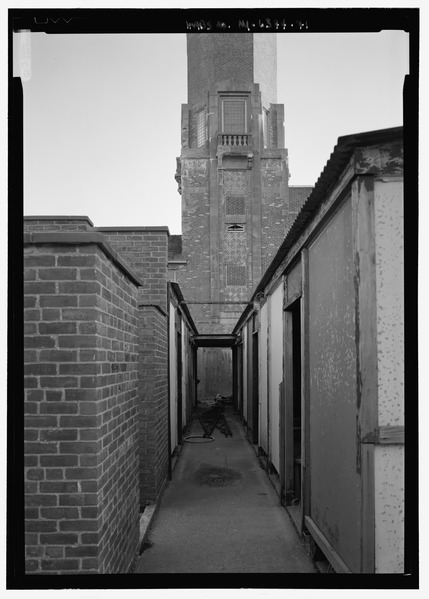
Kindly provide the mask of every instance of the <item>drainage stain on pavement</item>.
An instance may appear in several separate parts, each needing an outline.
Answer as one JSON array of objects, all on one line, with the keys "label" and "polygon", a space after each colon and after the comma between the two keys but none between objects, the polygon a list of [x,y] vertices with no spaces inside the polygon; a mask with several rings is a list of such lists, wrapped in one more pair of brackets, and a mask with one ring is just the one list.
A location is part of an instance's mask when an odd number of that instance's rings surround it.
[{"label": "drainage stain on pavement", "polygon": [[224,487],[233,486],[239,483],[242,478],[241,472],[225,467],[219,467],[208,465],[201,465],[195,473],[193,478],[195,482],[201,486],[212,487]]}]

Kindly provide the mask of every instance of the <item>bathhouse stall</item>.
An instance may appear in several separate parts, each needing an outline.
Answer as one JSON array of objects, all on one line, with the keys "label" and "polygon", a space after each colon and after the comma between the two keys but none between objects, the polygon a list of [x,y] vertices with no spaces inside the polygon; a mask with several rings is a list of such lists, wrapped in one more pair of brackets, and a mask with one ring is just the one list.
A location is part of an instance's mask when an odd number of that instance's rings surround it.
[{"label": "bathhouse stall", "polygon": [[330,159],[233,331],[239,337],[234,359],[237,401],[243,421],[280,497],[301,532],[337,573],[402,573],[404,566],[404,284],[403,265],[403,156],[402,127],[339,138]]}]

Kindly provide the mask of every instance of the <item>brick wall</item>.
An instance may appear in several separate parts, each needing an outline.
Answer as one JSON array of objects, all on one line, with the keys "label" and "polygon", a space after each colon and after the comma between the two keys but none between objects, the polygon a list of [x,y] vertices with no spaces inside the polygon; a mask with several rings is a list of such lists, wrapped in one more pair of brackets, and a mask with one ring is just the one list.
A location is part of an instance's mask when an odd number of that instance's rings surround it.
[{"label": "brick wall", "polygon": [[288,175],[284,157],[274,156],[273,157],[261,158],[262,193],[262,274],[264,273],[281,244],[286,234],[289,225],[288,218],[289,198],[288,185]]},{"label": "brick wall", "polygon": [[140,466],[140,500],[142,507],[148,502],[155,502],[161,493],[167,480],[169,460],[168,447],[168,361],[167,314],[155,306],[148,306],[142,305],[140,309],[140,316],[139,343],[140,347],[139,368],[140,419],[139,442],[141,455]]},{"label": "brick wall", "polygon": [[126,571],[138,547],[139,500],[138,495],[138,280],[103,242],[101,236],[93,233],[36,233],[25,236],[24,311],[25,387],[26,572],[31,573],[106,573]]},{"label": "brick wall", "polygon": [[[207,98],[207,91],[209,87],[227,80],[234,80],[242,84],[248,84],[254,81],[262,84],[263,97],[267,106],[276,99],[276,43],[275,36],[265,34],[258,36],[251,33],[218,33],[214,34],[194,33],[187,35],[188,77],[188,101],[191,107],[205,102]],[[256,73],[259,78],[254,78]]]},{"label": "brick wall", "polygon": [[139,394],[140,498],[142,508],[148,502],[156,501],[163,489],[168,473],[168,360],[167,333],[168,329],[167,312],[167,277],[169,232],[167,227],[123,227],[117,228],[103,227],[98,229],[130,266],[142,278],[142,286],[139,291],[140,314],[139,319]]},{"label": "brick wall", "polygon": [[142,286],[140,290],[141,303],[158,305],[166,311],[167,287],[167,272],[169,231],[167,227],[121,227],[117,228],[109,227],[96,228],[132,268],[132,269],[142,280]]}]

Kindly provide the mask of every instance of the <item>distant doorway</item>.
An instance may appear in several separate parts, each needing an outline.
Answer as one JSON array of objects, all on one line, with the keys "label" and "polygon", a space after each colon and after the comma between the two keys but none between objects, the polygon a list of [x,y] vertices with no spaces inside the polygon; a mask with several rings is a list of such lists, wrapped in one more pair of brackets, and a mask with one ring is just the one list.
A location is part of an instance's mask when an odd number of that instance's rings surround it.
[{"label": "distant doorway", "polygon": [[200,347],[198,350],[198,377],[200,381],[198,385],[198,400],[203,402],[207,400],[212,399],[217,395],[228,396],[232,396],[232,349],[219,347]]}]

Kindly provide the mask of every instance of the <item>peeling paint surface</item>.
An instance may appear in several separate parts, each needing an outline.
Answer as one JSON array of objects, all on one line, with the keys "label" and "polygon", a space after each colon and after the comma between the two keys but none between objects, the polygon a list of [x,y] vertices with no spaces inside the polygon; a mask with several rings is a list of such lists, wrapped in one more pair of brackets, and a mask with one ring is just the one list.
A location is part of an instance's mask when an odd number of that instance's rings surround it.
[{"label": "peeling paint surface", "polygon": [[361,514],[361,480],[356,468],[357,452],[357,409],[354,268],[352,240],[352,211],[350,198],[340,209],[309,249],[309,366],[310,388],[310,458],[311,480],[311,517],[352,572],[360,572]]},{"label": "peeling paint surface", "polygon": [[355,149],[355,166],[356,172],[368,174],[372,173],[376,175],[388,175],[393,176],[398,175],[402,175],[403,169],[403,145],[399,140],[396,144],[392,144],[359,148]]},{"label": "peeling paint surface", "polygon": [[404,319],[403,238],[403,186],[401,181],[376,181],[375,187],[376,277],[377,301],[377,333],[379,426],[396,426],[404,424]]},{"label": "peeling paint surface", "polygon": [[375,446],[375,545],[376,573],[402,573],[404,569],[404,447],[400,445]]}]

